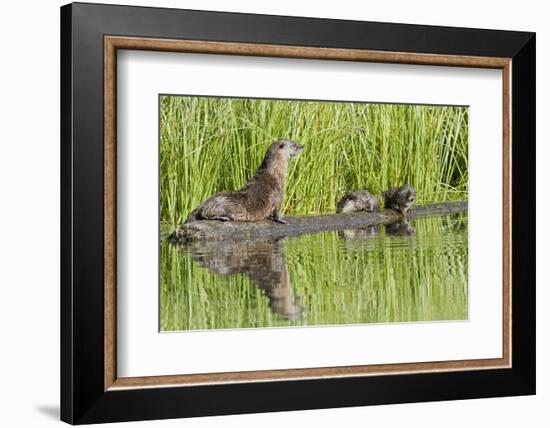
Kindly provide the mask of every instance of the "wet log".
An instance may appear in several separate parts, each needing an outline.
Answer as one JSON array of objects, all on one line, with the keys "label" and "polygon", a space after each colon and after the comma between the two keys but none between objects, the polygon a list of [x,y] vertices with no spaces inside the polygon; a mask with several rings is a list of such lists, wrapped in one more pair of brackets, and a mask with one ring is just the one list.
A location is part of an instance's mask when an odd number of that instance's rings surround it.
[{"label": "wet log", "polygon": [[[380,224],[389,224],[403,219],[402,214],[390,209],[385,209],[377,212],[364,212],[285,217],[286,224],[282,224],[269,220],[251,222],[197,221],[182,225],[168,237],[171,243],[178,245],[184,245],[203,240],[213,241],[230,240],[248,241],[277,239],[285,237],[326,231],[350,229],[355,229]],[[468,208],[468,201],[458,201],[424,205],[413,208],[409,214],[410,218],[466,212]]]}]

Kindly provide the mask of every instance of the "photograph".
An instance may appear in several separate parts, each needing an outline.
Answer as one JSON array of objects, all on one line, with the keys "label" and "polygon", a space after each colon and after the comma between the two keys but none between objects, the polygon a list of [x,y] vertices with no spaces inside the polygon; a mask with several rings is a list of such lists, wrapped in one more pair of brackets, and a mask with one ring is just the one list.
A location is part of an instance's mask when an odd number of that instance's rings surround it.
[{"label": "photograph", "polygon": [[[503,14],[463,7],[447,17],[434,7],[395,8],[335,7],[263,8],[152,4],[144,5],[73,3],[60,6],[48,20],[42,8],[35,15],[57,29],[51,50],[37,49],[32,61],[15,61],[22,79],[7,79],[18,98],[11,111],[28,112],[28,99],[61,107],[33,109],[33,126],[18,126],[9,146],[18,149],[38,140],[40,163],[57,172],[51,199],[58,215],[59,291],[37,299],[7,298],[8,302],[38,302],[47,310],[59,308],[55,323],[40,339],[59,346],[31,377],[55,376],[59,419],[70,424],[154,421],[182,418],[239,421],[245,413],[257,425],[291,415],[283,424],[294,426],[301,413],[326,418],[332,408],[343,425],[352,420],[386,423],[385,408],[431,412],[439,422],[459,402],[457,425],[470,425],[480,413],[494,415],[507,426],[521,423],[516,415],[536,415],[540,406],[537,365],[537,242],[537,188],[537,108],[537,51],[541,39],[531,15],[517,8]],[[56,86],[38,78],[39,87],[54,94],[20,98],[20,88],[37,83],[23,72],[46,62],[45,53],[53,58]],[[9,173],[14,190],[35,207],[12,203],[14,216],[36,213],[45,192],[21,191],[42,185],[43,179],[20,183]],[[41,400],[36,389],[36,416],[51,412],[56,401]],[[60,151],[47,149],[48,127],[59,134]],[[28,155],[11,157],[13,166],[30,160]],[[404,423],[425,418],[401,414]],[[13,417],[33,413],[19,406]],[[39,136],[28,138],[25,132],[37,128]],[[55,239],[39,239],[50,247]],[[464,403],[480,411],[465,411]]]},{"label": "photograph", "polygon": [[159,194],[160,332],[235,329],[326,326],[468,320],[468,144],[469,106],[396,104],[374,102],[223,97],[162,93],[159,97]]}]

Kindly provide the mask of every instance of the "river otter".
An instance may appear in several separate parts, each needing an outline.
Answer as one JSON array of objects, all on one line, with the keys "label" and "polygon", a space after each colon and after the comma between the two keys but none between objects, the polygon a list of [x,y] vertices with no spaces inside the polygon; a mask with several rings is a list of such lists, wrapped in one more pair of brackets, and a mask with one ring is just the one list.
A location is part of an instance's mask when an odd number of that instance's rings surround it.
[{"label": "river otter", "polygon": [[375,211],[378,206],[378,199],[366,190],[361,190],[363,191],[348,192],[343,196],[337,204],[336,212],[341,213],[363,211]]},{"label": "river otter", "polygon": [[416,191],[413,187],[408,184],[404,184],[397,188],[391,188],[387,190],[383,193],[384,201],[385,208],[389,208],[398,211],[404,215],[408,214],[416,198]]},{"label": "river otter", "polygon": [[289,140],[279,140],[272,143],[266,154],[262,163],[252,179],[241,189],[233,192],[223,192],[216,194],[205,201],[190,214],[185,223],[200,220],[245,221],[257,221],[269,218],[277,222],[285,224],[279,212],[281,207],[284,191],[289,159],[298,155],[302,152],[303,146]]}]

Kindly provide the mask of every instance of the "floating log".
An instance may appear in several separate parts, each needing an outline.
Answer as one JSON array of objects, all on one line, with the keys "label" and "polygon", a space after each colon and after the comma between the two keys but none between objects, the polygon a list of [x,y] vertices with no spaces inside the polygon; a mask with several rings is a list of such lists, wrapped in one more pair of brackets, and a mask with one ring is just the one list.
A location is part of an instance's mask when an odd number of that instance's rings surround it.
[{"label": "floating log", "polygon": [[[177,245],[187,245],[193,242],[204,240],[238,240],[243,241],[276,239],[291,236],[335,230],[354,229],[380,224],[389,224],[403,219],[402,214],[390,209],[385,209],[377,212],[365,212],[330,214],[303,216],[291,216],[285,217],[286,224],[282,224],[269,220],[265,220],[257,222],[249,222],[197,221],[182,225],[170,235],[170,241]],[[411,211],[409,217],[413,218],[466,212],[468,208],[468,201],[459,201],[457,202],[447,202],[414,207]]]}]

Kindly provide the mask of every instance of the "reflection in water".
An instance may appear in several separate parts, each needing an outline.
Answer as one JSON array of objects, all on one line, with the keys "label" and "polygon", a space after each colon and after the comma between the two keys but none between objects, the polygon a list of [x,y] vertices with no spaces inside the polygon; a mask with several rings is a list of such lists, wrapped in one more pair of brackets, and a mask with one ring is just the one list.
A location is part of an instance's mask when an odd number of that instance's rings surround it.
[{"label": "reflection in water", "polygon": [[347,229],[340,231],[338,231],[338,235],[341,239],[346,240],[366,240],[375,237],[379,234],[379,230],[380,226],[378,225],[371,225],[363,228],[353,229]]},{"label": "reflection in water", "polygon": [[[367,240],[372,239],[378,236],[380,232],[381,225],[371,225],[362,228],[354,229],[347,229],[338,231],[338,236],[344,240]],[[402,220],[386,224],[384,227],[386,235],[395,236],[413,236],[416,234],[416,230],[410,223],[410,219],[404,217]]]},{"label": "reflection in water", "polygon": [[294,295],[289,279],[288,267],[285,259],[283,246],[280,240],[275,242],[258,241],[254,242],[212,243],[189,248],[192,258],[198,262],[201,266],[217,274],[226,275],[244,274],[260,289],[264,292],[269,301],[270,309],[283,319],[295,321],[301,319],[304,313],[304,307],[300,305],[300,298]]},{"label": "reflection in water", "polygon": [[461,214],[403,221],[387,225],[305,235],[272,242],[202,242],[186,248],[178,248],[163,242],[160,249],[161,278],[160,321],[162,331],[209,329],[400,322],[442,320],[463,320],[468,318],[468,218]]},{"label": "reflection in water", "polygon": [[402,220],[385,225],[386,234],[393,236],[412,236],[416,234],[416,229],[410,224],[410,220],[406,218],[402,219]]}]

